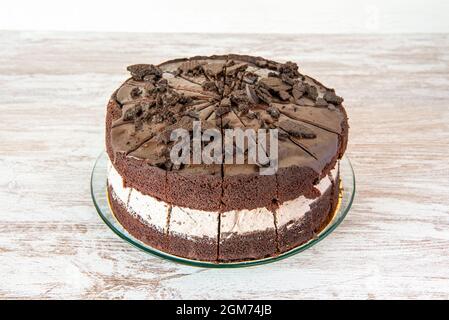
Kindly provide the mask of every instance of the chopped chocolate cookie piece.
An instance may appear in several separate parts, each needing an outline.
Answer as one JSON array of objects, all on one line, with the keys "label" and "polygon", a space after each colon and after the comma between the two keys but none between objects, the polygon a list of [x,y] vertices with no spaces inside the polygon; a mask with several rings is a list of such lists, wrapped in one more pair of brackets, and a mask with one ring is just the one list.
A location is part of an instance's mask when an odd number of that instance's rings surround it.
[{"label": "chopped chocolate cookie piece", "polygon": [[177,93],[177,92],[171,91],[173,92],[168,92],[168,93],[162,96],[163,104],[169,106],[173,106],[177,104],[180,98],[180,94]]},{"label": "chopped chocolate cookie piece", "polygon": [[297,83],[293,85],[292,90],[292,94],[294,98],[295,99],[297,100],[301,98],[305,92],[306,90],[306,88],[304,84],[302,83]]},{"label": "chopped chocolate cookie piece", "polygon": [[159,80],[162,76],[162,71],[156,66],[149,64],[137,64],[129,66],[127,68],[134,80],[141,81],[141,80],[150,81],[155,81]]},{"label": "chopped chocolate cookie piece", "polygon": [[255,104],[259,103],[259,99],[255,89],[254,86],[247,84],[246,83],[245,89],[247,96],[249,100],[252,104]]},{"label": "chopped chocolate cookie piece", "polygon": [[162,115],[160,114],[156,114],[152,117],[151,122],[153,123],[157,123],[155,124],[161,123],[165,120],[164,119]]},{"label": "chopped chocolate cookie piece", "polygon": [[156,96],[156,105],[158,108],[162,108],[164,104],[163,95],[164,94],[159,94],[159,92]]},{"label": "chopped chocolate cookie piece", "polygon": [[130,94],[131,98],[135,99],[139,97],[142,93],[142,89],[138,87],[134,87],[130,92]]},{"label": "chopped chocolate cookie piece", "polygon": [[279,78],[273,77],[268,77],[260,80],[259,83],[260,85],[269,90],[276,93],[284,92],[290,90],[292,87],[284,82]]},{"label": "chopped chocolate cookie piece", "polygon": [[235,90],[231,93],[230,98],[230,100],[232,105],[237,106],[238,111],[245,111],[245,112],[249,109],[249,105],[250,101],[245,91],[246,90]]},{"label": "chopped chocolate cookie piece", "polygon": [[316,100],[315,105],[317,107],[326,107],[328,106],[328,102],[324,99],[320,97],[319,96]]},{"label": "chopped chocolate cookie piece", "polygon": [[221,81],[216,80],[215,83],[216,87],[217,87],[219,95],[220,93],[221,95],[224,91],[225,86],[223,82]]},{"label": "chopped chocolate cookie piece", "polygon": [[267,104],[270,104],[272,101],[272,97],[269,91],[263,87],[259,87],[261,86],[255,88],[255,91],[260,100],[261,100]]},{"label": "chopped chocolate cookie piece", "polygon": [[151,110],[154,106],[155,105],[155,101],[153,100],[149,100],[151,101],[142,101],[140,104],[142,111],[142,116],[141,116],[144,120],[148,120],[151,116],[152,110]]},{"label": "chopped chocolate cookie piece", "polygon": [[326,101],[335,105],[338,105],[342,103],[343,102],[343,98],[339,96],[337,96],[333,90],[327,90],[324,95],[323,97]]},{"label": "chopped chocolate cookie piece", "polygon": [[309,98],[313,100],[316,100],[318,96],[318,92],[317,87],[312,85],[306,84],[305,85],[306,93]]},{"label": "chopped chocolate cookie piece", "polygon": [[179,102],[180,103],[184,104],[185,105],[191,104],[193,102],[193,98],[189,96],[184,95],[186,94],[181,94],[181,96]]},{"label": "chopped chocolate cookie piece", "polygon": [[232,65],[234,66],[230,66],[226,68],[226,75],[231,77],[236,76],[238,72],[244,71],[247,69],[248,65],[249,64],[243,63],[240,63],[236,64]]},{"label": "chopped chocolate cookie piece", "polygon": [[267,108],[267,112],[271,115],[270,116],[276,119],[279,118],[280,114],[279,110],[275,107],[271,106]]},{"label": "chopped chocolate cookie piece", "polygon": [[218,89],[214,81],[206,81],[202,84],[202,88],[207,91],[216,92],[218,93]]},{"label": "chopped chocolate cookie piece", "polygon": [[247,113],[250,109],[250,107],[248,103],[244,104],[242,103],[238,105],[237,108],[238,111],[244,114]]},{"label": "chopped chocolate cookie piece", "polygon": [[297,78],[301,75],[300,74],[298,71],[298,65],[295,63],[289,61],[287,62],[279,65],[278,68],[279,73],[284,74],[291,78]]},{"label": "chopped chocolate cookie piece", "polygon": [[252,72],[245,72],[244,76],[243,77],[243,81],[250,84],[255,84],[257,81],[259,77],[258,75]]},{"label": "chopped chocolate cookie piece", "polygon": [[297,138],[301,138],[310,139],[316,138],[316,135],[312,130],[305,126],[297,122],[288,119],[282,121],[278,124],[280,128],[287,132],[292,136]]},{"label": "chopped chocolate cookie piece", "polygon": [[162,104],[165,106],[174,106],[178,104],[184,105],[188,105],[192,102],[192,98],[188,96],[187,96],[183,93],[179,93],[176,91],[172,90],[168,90],[165,94],[159,96],[162,100]]},{"label": "chopped chocolate cookie piece", "polygon": [[154,91],[155,87],[155,85],[154,84],[150,82],[146,82],[144,85],[144,89],[148,91],[149,95],[150,94]]},{"label": "chopped chocolate cookie piece", "polygon": [[285,101],[289,100],[291,96],[289,95],[291,94],[287,94],[289,93],[285,91],[281,91],[278,93],[280,98],[281,98],[281,100]]},{"label": "chopped chocolate cookie piece", "polygon": [[161,79],[157,82],[156,87],[156,91],[159,92],[166,92],[168,87],[168,83],[167,79]]},{"label": "chopped chocolate cookie piece", "polygon": [[135,119],[141,115],[142,113],[142,109],[141,105],[136,105],[126,110],[125,114],[124,112],[123,120],[126,121],[130,121]]}]

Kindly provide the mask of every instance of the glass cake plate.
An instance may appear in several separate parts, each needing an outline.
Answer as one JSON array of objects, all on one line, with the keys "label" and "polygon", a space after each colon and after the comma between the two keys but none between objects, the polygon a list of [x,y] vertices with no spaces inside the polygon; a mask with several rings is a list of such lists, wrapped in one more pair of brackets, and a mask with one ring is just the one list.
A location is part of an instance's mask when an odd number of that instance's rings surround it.
[{"label": "glass cake plate", "polygon": [[142,242],[127,232],[116,219],[109,205],[107,190],[107,168],[108,158],[106,152],[102,152],[96,161],[91,176],[91,194],[96,208],[100,216],[109,228],[120,237],[132,245],[150,254],[183,264],[200,267],[225,268],[244,267],[258,265],[278,261],[296,254],[305,250],[316,244],[330,234],[343,220],[351,207],[355,193],[355,179],[354,172],[349,160],[345,155],[340,162],[340,171],[341,189],[339,202],[333,217],[327,226],[316,235],[316,237],[303,244],[277,256],[256,260],[237,262],[228,262],[224,263],[216,262],[208,262],[188,259],[169,254],[154,248]]}]

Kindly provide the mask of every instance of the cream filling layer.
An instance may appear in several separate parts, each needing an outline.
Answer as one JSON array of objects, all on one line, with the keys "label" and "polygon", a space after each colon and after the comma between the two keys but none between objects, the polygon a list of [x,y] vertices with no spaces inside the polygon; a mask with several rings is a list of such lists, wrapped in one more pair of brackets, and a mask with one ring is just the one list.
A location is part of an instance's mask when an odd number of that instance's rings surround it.
[{"label": "cream filling layer", "polygon": [[108,168],[108,183],[114,191],[112,195],[117,200],[132,214],[148,225],[156,229],[161,232],[166,233],[167,231],[167,218],[171,208],[168,204],[153,197],[145,195],[133,188],[125,187],[123,179],[110,162]]},{"label": "cream filling layer", "polygon": [[[303,196],[285,202],[273,213],[264,207],[250,210],[234,210],[221,213],[217,212],[205,211],[170,205],[153,197],[141,193],[136,189],[125,187],[123,179],[110,162],[109,162],[108,183],[114,191],[113,196],[132,214],[148,225],[162,232],[188,238],[206,238],[218,239],[218,226],[220,222],[220,238],[224,239],[235,234],[240,235],[255,232],[259,232],[286,226],[288,228],[303,217],[311,209],[311,205],[320,198],[308,199]],[[322,195],[331,188],[338,174],[338,163],[331,173],[322,179],[316,187]]]},{"label": "cream filling layer", "polygon": [[[299,196],[298,198],[285,202],[281,205],[279,207],[276,212],[277,223],[277,227],[280,228],[286,226],[288,229],[293,226],[295,222],[303,218],[307,212],[311,210],[311,205],[321,197],[313,199],[309,199],[303,196]],[[338,175],[339,163],[338,162],[334,168],[331,171],[329,175],[321,179],[319,183],[316,187],[320,192],[321,196],[332,187]]]}]

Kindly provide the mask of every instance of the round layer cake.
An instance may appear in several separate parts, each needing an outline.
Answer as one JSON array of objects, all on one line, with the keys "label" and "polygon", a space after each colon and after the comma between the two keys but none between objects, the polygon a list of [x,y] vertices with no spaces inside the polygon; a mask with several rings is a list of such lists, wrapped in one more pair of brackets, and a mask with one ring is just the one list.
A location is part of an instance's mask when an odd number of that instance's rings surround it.
[{"label": "round layer cake", "polygon": [[[151,246],[167,253],[190,259],[218,262],[226,262],[258,259],[278,255],[312,239],[331,219],[339,198],[339,161],[346,148],[348,133],[347,115],[342,105],[343,99],[330,89],[312,78],[300,73],[296,64],[291,62],[281,63],[258,57],[230,54],[221,56],[199,57],[171,60],[158,65],[138,64],[127,67],[131,77],[118,88],[108,103],[106,119],[106,147],[109,158],[108,189],[111,207],[117,219],[129,233]],[[262,175],[259,169],[266,164],[247,161],[243,164],[222,162],[209,164],[181,164],[172,162],[170,152],[174,145],[170,138],[172,131],[181,128],[192,133],[194,121],[200,121],[202,130],[214,128],[223,132],[228,129],[278,129],[278,169],[274,174]]]}]

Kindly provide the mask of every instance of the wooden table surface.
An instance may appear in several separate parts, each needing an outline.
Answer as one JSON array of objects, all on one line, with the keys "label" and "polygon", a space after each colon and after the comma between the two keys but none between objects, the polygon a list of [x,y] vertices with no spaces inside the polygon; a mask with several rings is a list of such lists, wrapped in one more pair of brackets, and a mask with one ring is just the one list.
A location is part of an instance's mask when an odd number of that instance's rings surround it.
[{"label": "wooden table surface", "polygon": [[[188,298],[199,299],[222,298],[352,298],[373,299],[396,298],[449,299],[449,35],[326,35],[186,35],[94,33],[43,33],[2,31],[0,38],[0,298]],[[202,269],[180,265],[151,256],[134,248],[116,236],[100,219],[91,201],[89,180],[94,161],[103,148],[105,104],[113,90],[127,77],[126,66],[135,63],[156,63],[174,57],[229,52],[255,54],[275,59],[296,61],[304,72],[335,88],[344,97],[351,124],[348,154],[355,169],[357,185],[355,202],[345,221],[326,239],[307,251],[277,263],[244,269]]]}]

